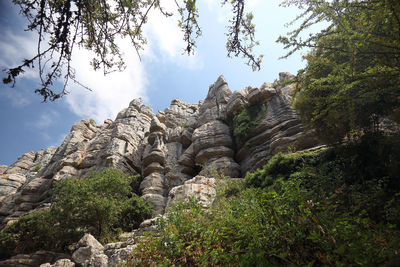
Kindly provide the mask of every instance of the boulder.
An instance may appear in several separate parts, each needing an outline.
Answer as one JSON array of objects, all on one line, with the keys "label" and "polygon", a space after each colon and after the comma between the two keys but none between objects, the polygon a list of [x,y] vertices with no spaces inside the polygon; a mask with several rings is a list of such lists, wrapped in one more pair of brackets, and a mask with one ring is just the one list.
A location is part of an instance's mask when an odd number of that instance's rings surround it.
[{"label": "boulder", "polygon": [[[80,264],[84,266],[91,266],[94,262],[99,263],[103,262],[104,257],[97,258],[99,257],[94,257],[100,254],[103,254],[104,247],[90,234],[85,234],[79,241],[77,245],[78,248],[76,249],[72,255],[72,260],[73,258],[74,262]],[[106,265],[97,265],[100,266],[108,266]]]},{"label": "boulder", "polygon": [[187,201],[191,199],[196,198],[199,200],[203,207],[208,207],[212,203],[214,199],[216,194],[215,185],[215,178],[209,178],[202,176],[197,176],[187,181],[182,185],[172,188],[168,196],[168,201],[166,211],[167,212],[170,207],[180,201]]},{"label": "boulder", "polygon": [[62,259],[58,260],[53,264],[48,263],[42,264],[41,263],[40,267],[75,267],[75,263],[68,259]]}]

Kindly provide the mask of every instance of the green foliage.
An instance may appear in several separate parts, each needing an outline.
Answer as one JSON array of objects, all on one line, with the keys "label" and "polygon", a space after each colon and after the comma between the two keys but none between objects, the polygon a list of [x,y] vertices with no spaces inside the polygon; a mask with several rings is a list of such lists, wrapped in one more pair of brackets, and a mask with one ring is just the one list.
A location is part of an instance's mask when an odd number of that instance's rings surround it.
[{"label": "green foliage", "polygon": [[[337,1],[293,0],[284,2],[304,8],[305,12],[297,19],[304,19],[303,23],[287,37],[280,37],[279,41],[286,45],[286,48],[291,48],[289,54],[303,47],[312,47],[311,52],[306,56],[307,66],[298,74],[299,90],[296,96],[295,105],[306,125],[314,129],[322,140],[333,143],[341,140],[345,137],[350,138],[368,132],[373,132],[378,129],[379,119],[383,117],[389,117],[398,121],[400,109],[400,39],[399,35],[400,21],[400,2],[394,0],[376,1],[372,0],[364,1],[353,1],[341,0]],[[326,28],[304,40],[299,37],[302,32],[303,34],[311,25],[326,21]]]},{"label": "green foliage", "polygon": [[90,117],[89,122],[93,127],[96,127],[96,121],[92,118],[91,119]]},{"label": "green foliage", "polygon": [[38,172],[41,168],[41,165],[39,164],[35,166],[34,171],[34,172]]},{"label": "green foliage", "polygon": [[55,234],[57,233],[55,221],[50,212],[49,209],[43,209],[29,214],[20,218],[18,221],[4,228],[0,233],[0,259],[5,259],[15,254],[28,251],[32,252],[37,250],[40,248],[46,250],[52,250],[54,246],[58,246],[61,241]]},{"label": "green foliage", "polygon": [[[392,172],[391,168],[398,166],[400,154],[399,143],[391,138],[377,137],[375,141],[370,140],[349,145],[341,148],[299,152],[285,155],[279,154],[272,158],[264,169],[248,175],[244,183],[234,180],[224,183],[220,182],[215,203],[205,211],[196,200],[178,204],[170,210],[168,217],[159,221],[157,233],[149,233],[133,252],[128,266],[395,266],[399,264],[400,225],[397,224],[400,215],[398,173]],[[378,152],[388,154],[380,161],[371,166],[370,159]],[[361,151],[371,153],[370,157],[360,154]]]},{"label": "green foliage", "polygon": [[[121,38],[128,38],[133,48],[140,58],[140,52],[147,43],[143,28],[148,21],[149,16],[159,16],[172,17],[176,10],[179,15],[178,26],[182,31],[185,44],[184,50],[189,54],[193,53],[196,46],[196,41],[202,32],[198,23],[199,11],[196,0],[181,0],[175,1],[176,6],[165,8],[163,0],[109,0],[105,1],[91,0],[65,0],[61,1],[49,0],[12,0],[20,9],[20,14],[29,21],[26,29],[37,34],[37,53],[30,58],[22,60],[20,65],[6,69],[6,75],[3,79],[3,83],[14,85],[17,77],[37,64],[37,68],[41,83],[40,87],[34,91],[41,95],[44,101],[49,100],[53,101],[67,94],[68,82],[73,81],[88,89],[76,80],[75,71],[72,63],[74,46],[78,46],[92,52],[94,57],[90,62],[95,71],[101,69],[104,74],[124,70],[125,65],[118,41]],[[252,13],[245,13],[245,1],[229,1],[225,0],[220,3],[232,6],[232,17],[227,28],[227,48],[228,56],[242,56],[247,59],[247,64],[255,70],[259,70],[262,56],[254,56],[253,48],[259,44],[255,39],[255,27]],[[62,77],[65,85],[59,91],[54,88],[54,81]]]},{"label": "green foliage", "polygon": [[247,136],[252,130],[258,126],[265,115],[267,107],[266,106],[264,110],[260,105],[250,105],[241,110],[241,112],[235,115],[232,120],[233,124],[233,134],[236,140],[239,145],[243,145],[246,140]]},{"label": "green foliage", "polygon": [[63,179],[54,187],[54,196],[55,204],[52,208],[57,215],[65,219],[61,223],[66,225],[63,228],[79,229],[84,232],[89,232],[99,239],[106,239],[115,235],[119,229],[123,227],[127,230],[133,230],[127,225],[122,226],[121,222],[120,217],[122,212],[132,220],[129,225],[136,226],[147,217],[151,216],[151,210],[148,205],[144,204],[144,200],[133,194],[130,185],[135,177],[130,176],[115,169],[107,169],[103,172],[97,171],[90,172],[84,179]]},{"label": "green foliage", "polygon": [[0,247],[9,253],[23,253],[35,251],[39,249],[56,250],[60,251],[65,250],[67,246],[79,240],[84,233],[90,233],[100,240],[106,242],[115,239],[122,230],[130,231],[138,227],[143,220],[151,217],[152,209],[149,204],[132,192],[131,183],[138,177],[133,177],[111,168],[103,171],[91,171],[85,178],[69,179],[64,179],[55,184],[53,191],[53,202],[50,209],[40,210],[23,217],[13,224],[3,229],[0,236]]},{"label": "green foliage", "polygon": [[343,205],[352,205],[368,212],[369,216],[378,222],[389,221],[393,223],[400,218],[391,219],[384,213],[395,215],[398,211],[392,210],[397,202],[396,194],[400,191],[400,145],[398,136],[364,136],[360,141],[339,147],[314,151],[307,151],[285,154],[280,153],[271,158],[264,168],[246,175],[245,182],[246,187],[254,187],[269,188],[279,179],[302,179],[304,186],[321,194],[321,198],[335,194],[338,187],[346,191],[345,198],[341,199]]}]

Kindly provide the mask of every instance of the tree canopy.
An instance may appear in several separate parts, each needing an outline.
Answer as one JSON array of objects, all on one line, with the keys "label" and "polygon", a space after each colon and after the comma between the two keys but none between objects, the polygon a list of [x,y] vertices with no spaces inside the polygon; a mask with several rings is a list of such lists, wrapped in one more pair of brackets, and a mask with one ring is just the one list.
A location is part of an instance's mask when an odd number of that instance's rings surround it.
[{"label": "tree canopy", "polygon": [[[149,13],[152,9],[157,10],[161,16],[172,17],[172,12],[163,7],[164,0],[22,0],[13,0],[13,3],[20,7],[20,13],[29,20],[27,30],[37,32],[38,37],[37,46],[37,53],[31,58],[23,60],[21,65],[12,67],[6,70],[6,76],[2,82],[15,84],[17,77],[27,69],[36,66],[38,70],[41,84],[35,91],[42,96],[44,101],[57,99],[68,93],[67,88],[70,81],[80,84],[76,77],[72,62],[74,49],[78,46],[94,52],[95,57],[91,60],[91,64],[95,70],[102,69],[105,74],[114,71],[121,71],[125,67],[118,41],[122,38],[128,38],[140,58],[140,52],[146,44],[146,37],[143,31],[143,27],[148,21]],[[260,69],[261,60],[262,56],[253,55],[253,48],[259,43],[254,39],[255,27],[252,21],[253,17],[252,13],[245,14],[245,0],[221,0],[222,5],[230,4],[233,14],[227,34],[227,50],[228,56],[242,56],[247,59],[247,64],[255,70]],[[179,16],[178,25],[182,29],[183,39],[186,43],[184,51],[189,54],[193,53],[196,46],[196,40],[202,33],[201,28],[198,22],[199,12],[196,0],[175,0]],[[61,90],[55,89],[54,84],[58,79],[64,80],[64,84]]]},{"label": "tree canopy", "polygon": [[91,170],[86,177],[73,179],[67,178],[55,183],[52,194],[52,202],[50,207],[34,211],[25,216],[20,217],[16,222],[0,230],[0,259],[7,258],[14,254],[34,252],[40,249],[56,251],[66,251],[69,245],[76,242],[86,233],[90,233],[101,241],[115,240],[122,231],[131,231],[137,228],[143,220],[150,218],[153,210],[152,205],[137,195],[131,185],[138,177],[131,176],[113,168],[109,168],[102,171]]},{"label": "tree canopy", "polygon": [[[305,57],[307,63],[306,67],[298,73],[298,92],[294,103],[305,123],[316,130],[320,137],[326,141],[331,142],[339,141],[344,137],[349,137],[379,130],[379,124],[383,118],[397,120],[400,110],[400,2],[393,0],[338,0],[332,1],[322,0],[286,0],[283,5],[296,5],[305,11],[292,22],[301,22],[299,27],[292,31],[285,37],[280,37],[278,41],[284,44],[288,51],[287,56],[304,47],[313,48]],[[326,23],[327,27],[316,33],[312,33],[305,39],[301,37],[311,26],[322,22]]]}]

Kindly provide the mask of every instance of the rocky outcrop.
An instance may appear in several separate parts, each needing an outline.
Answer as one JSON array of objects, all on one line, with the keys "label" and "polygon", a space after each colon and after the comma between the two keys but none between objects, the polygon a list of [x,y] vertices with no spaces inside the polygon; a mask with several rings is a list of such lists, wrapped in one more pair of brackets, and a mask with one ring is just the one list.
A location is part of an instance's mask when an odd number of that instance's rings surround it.
[{"label": "rocky outcrop", "polygon": [[211,85],[207,96],[200,108],[199,113],[198,126],[193,133],[192,137],[194,157],[195,164],[203,167],[199,175],[209,175],[214,172],[224,176],[235,177],[240,177],[240,166],[234,161],[234,147],[230,129],[227,123],[227,117],[226,106],[232,94],[224,77],[220,76],[215,83]]},{"label": "rocky outcrop", "polygon": [[36,153],[30,152],[25,154],[16,162],[6,169],[3,166],[0,183],[0,223],[4,224],[36,208],[45,207],[49,201],[49,191],[53,182],[68,177],[84,176],[91,169],[100,169],[106,167],[114,167],[132,174],[140,174],[143,149],[143,140],[149,129],[151,120],[154,116],[153,110],[142,104],[140,99],[134,99],[127,108],[122,110],[114,121],[108,119],[101,125],[97,125],[92,121],[88,119],[83,120],[73,125],[70,131],[59,148],[51,147]]},{"label": "rocky outcrop", "polygon": [[46,263],[40,265],[40,267],[75,267],[75,263],[68,259],[59,259],[61,260],[57,260],[54,264]]},{"label": "rocky outcrop", "polygon": [[[50,205],[49,193],[53,182],[68,177],[82,177],[92,169],[100,169],[106,167],[114,167],[132,175],[140,174],[142,178],[138,190],[143,198],[154,204],[155,210],[154,215],[162,215],[177,201],[198,197],[204,206],[210,205],[215,194],[215,177],[242,178],[247,172],[263,166],[273,154],[291,149],[301,149],[311,147],[318,144],[312,134],[306,133],[295,112],[290,106],[295,87],[288,82],[292,76],[288,73],[281,73],[279,81],[273,84],[266,82],[258,88],[249,87],[232,93],[224,77],[220,76],[210,87],[205,100],[195,104],[189,104],[175,98],[169,107],[156,114],[139,99],[135,99],[112,120],[108,119],[99,125],[88,119],[75,123],[59,148],[51,147],[36,153],[30,152],[25,154],[9,167],[0,165],[0,225],[2,226],[35,209],[43,208]],[[74,252],[73,262],[66,261],[61,262],[51,261],[48,266],[70,266],[71,262],[82,265],[115,266],[118,262],[127,258],[136,241],[128,238],[128,241],[101,246],[82,245]],[[152,220],[144,223],[140,229],[152,230]]]},{"label": "rocky outcrop", "polygon": [[54,263],[62,258],[64,262],[68,260],[69,256],[65,254],[61,253],[57,253],[49,251],[45,251],[41,250],[34,253],[28,254],[20,254],[13,257],[9,259],[2,261],[0,261],[0,267],[13,267],[30,266],[34,267],[39,266],[43,263]]},{"label": "rocky outcrop", "polygon": [[103,254],[104,248],[91,234],[85,234],[79,241],[77,244],[78,247],[72,255],[72,259],[73,259],[75,263],[79,264],[81,266],[107,266],[108,262],[108,257]]},{"label": "rocky outcrop", "polygon": [[209,178],[202,176],[197,176],[183,183],[185,184],[178,186],[174,187],[169,193],[166,211],[173,205],[181,201],[188,201],[192,199],[197,199],[201,204],[205,208],[211,205],[216,195],[216,191],[215,187],[216,185],[215,178]]},{"label": "rocky outcrop", "polygon": [[166,128],[164,124],[160,123],[157,117],[154,117],[151,123],[150,132],[147,138],[147,144],[144,151],[142,165],[144,178],[140,186],[140,190],[143,198],[147,200],[153,204],[155,208],[155,215],[163,213],[166,199],[165,198],[166,191],[165,184],[165,171],[167,147],[166,146]]},{"label": "rocky outcrop", "polygon": [[[249,87],[243,90],[235,92],[229,100],[227,106],[227,112],[232,124],[233,131],[236,143],[236,159],[240,165],[243,174],[261,167],[266,164],[271,157],[279,152],[286,152],[289,146],[293,149],[304,149],[314,146],[319,143],[312,134],[304,132],[304,128],[297,116],[296,112],[290,106],[294,90],[294,84],[285,85],[293,76],[288,73],[280,73],[280,77],[279,81],[273,84],[265,82],[260,88],[253,88]],[[249,116],[252,122],[240,121],[237,116]],[[235,136],[235,127],[240,127],[246,131],[237,131]]]},{"label": "rocky outcrop", "polygon": [[17,161],[7,168],[3,168],[2,174],[0,176],[0,222],[5,219],[5,222],[12,220],[42,205],[41,200],[46,199],[42,195],[47,189],[45,180],[37,179],[38,173],[45,169],[56,150],[56,147],[50,147],[45,150],[41,150],[36,153],[30,152],[23,155]]}]

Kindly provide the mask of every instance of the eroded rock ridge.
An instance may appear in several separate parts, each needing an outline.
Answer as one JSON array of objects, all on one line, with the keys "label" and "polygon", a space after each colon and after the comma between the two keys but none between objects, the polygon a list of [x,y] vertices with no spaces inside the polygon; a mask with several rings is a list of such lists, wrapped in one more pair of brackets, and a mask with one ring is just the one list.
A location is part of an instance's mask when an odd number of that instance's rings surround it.
[{"label": "eroded rock ridge", "polygon": [[[36,153],[30,152],[23,155],[10,166],[0,166],[0,224],[4,226],[24,214],[36,209],[48,206],[50,201],[49,192],[53,182],[68,177],[84,176],[90,169],[100,169],[106,167],[114,167],[133,175],[141,174],[139,190],[143,198],[155,205],[155,215],[162,215],[170,204],[193,194],[199,197],[207,205],[215,194],[213,176],[237,178],[243,177],[247,172],[263,166],[274,154],[292,149],[303,149],[317,145],[316,139],[305,131],[295,112],[290,105],[295,86],[288,83],[292,76],[288,73],[280,73],[279,80],[272,84],[266,82],[258,88],[249,87],[232,93],[225,79],[222,75],[210,87],[205,100],[195,104],[189,104],[175,98],[169,107],[156,114],[139,99],[135,99],[119,113],[114,121],[107,119],[99,126],[89,120],[83,120],[73,125],[60,147],[50,147]],[[100,262],[108,259],[99,258]]]}]

